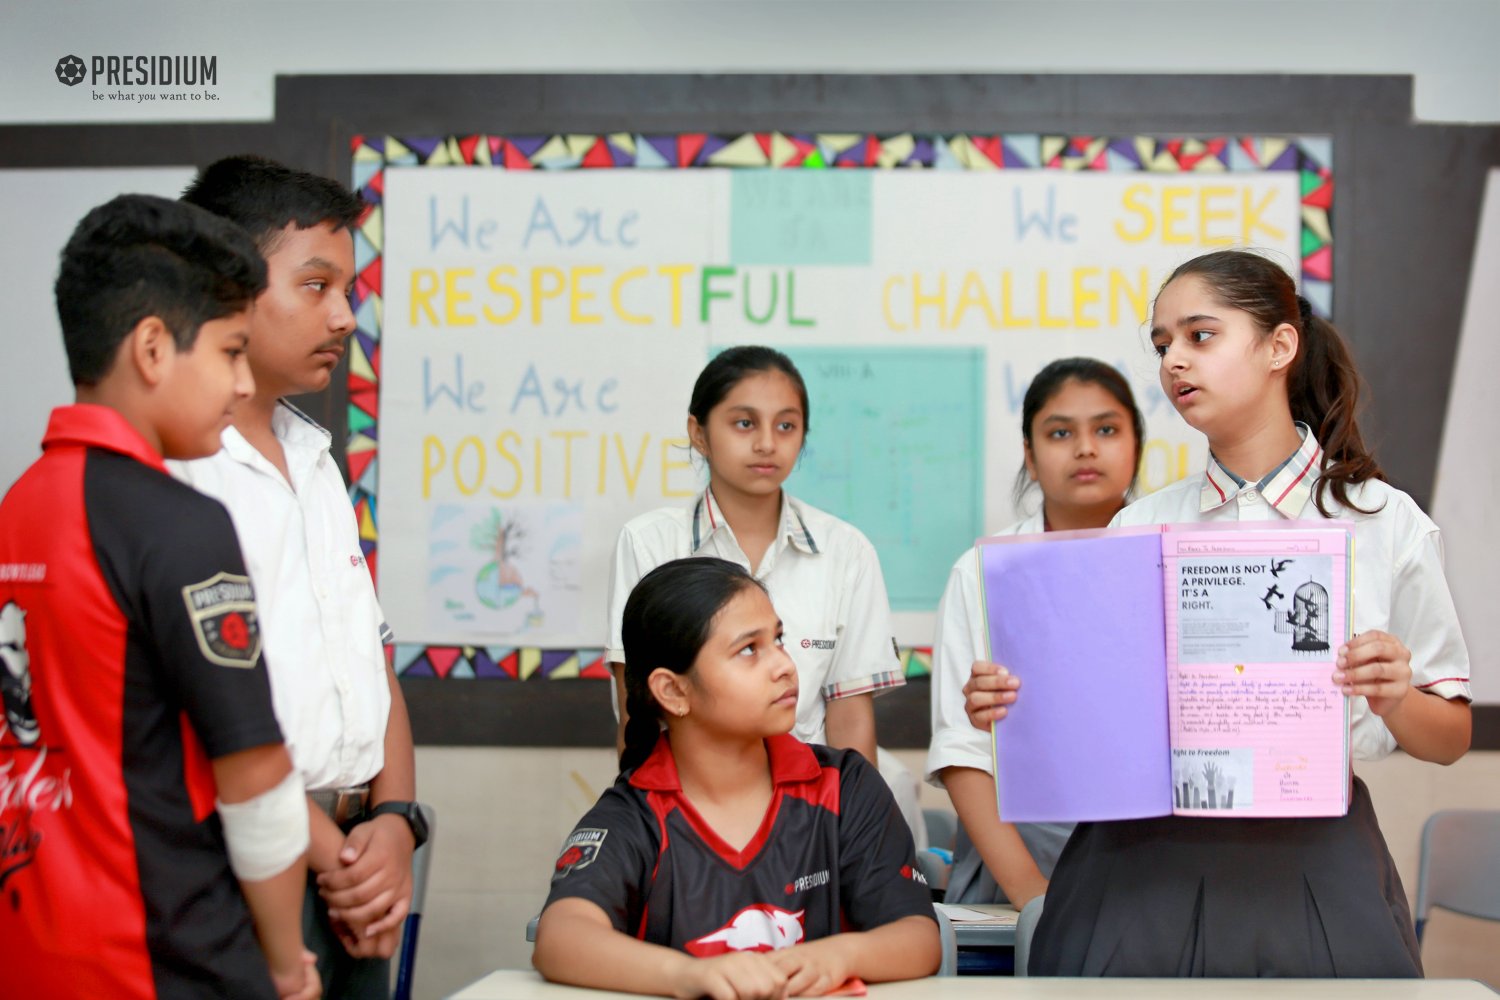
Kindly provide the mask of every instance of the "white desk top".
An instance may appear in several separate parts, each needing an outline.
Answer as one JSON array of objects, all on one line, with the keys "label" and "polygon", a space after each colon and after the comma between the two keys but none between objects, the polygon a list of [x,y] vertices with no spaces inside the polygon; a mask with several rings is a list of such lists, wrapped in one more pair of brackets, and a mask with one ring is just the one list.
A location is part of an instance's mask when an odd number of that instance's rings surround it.
[{"label": "white desk top", "polygon": [[[981,977],[951,977],[872,985],[869,989],[870,1000],[926,1000],[932,996],[952,1000],[1096,1000],[1107,997],[1129,1000],[1220,1000],[1266,1000],[1273,997],[1277,1000],[1494,1000],[1496,993],[1477,981],[1467,980],[1350,980],[1070,979]],[[601,1000],[636,996],[546,983],[532,970],[499,970],[454,995],[452,1000]]]}]

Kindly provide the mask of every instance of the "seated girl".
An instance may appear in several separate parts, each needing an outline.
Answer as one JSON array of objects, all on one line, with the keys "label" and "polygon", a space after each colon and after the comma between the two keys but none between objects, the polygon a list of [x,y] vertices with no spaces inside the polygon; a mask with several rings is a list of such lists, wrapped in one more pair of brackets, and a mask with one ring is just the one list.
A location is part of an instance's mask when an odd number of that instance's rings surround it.
[{"label": "seated girl", "polygon": [[940,960],[939,937],[927,888],[916,871],[912,838],[878,772],[856,752],[800,743],[789,734],[797,715],[797,671],[781,644],[782,625],[762,585],[735,563],[697,557],[668,562],[648,573],[632,591],[622,616],[628,722],[619,778],[569,835],[553,872],[551,891],[538,928],[533,963],[548,980],[592,987],[681,997],[770,997],[823,995],[853,977],[873,981],[915,978],[935,973]]}]

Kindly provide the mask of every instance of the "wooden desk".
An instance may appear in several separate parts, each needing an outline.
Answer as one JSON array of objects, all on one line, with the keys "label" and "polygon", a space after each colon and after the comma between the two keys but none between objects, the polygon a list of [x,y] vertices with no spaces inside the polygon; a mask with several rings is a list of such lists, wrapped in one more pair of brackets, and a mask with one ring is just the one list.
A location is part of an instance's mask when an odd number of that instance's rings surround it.
[{"label": "wooden desk", "polygon": [[[1100,1000],[1118,998],[1129,1000],[1283,1000],[1494,1000],[1496,994],[1482,983],[1470,980],[1374,980],[1018,979],[983,977],[952,977],[873,985],[869,991],[870,1000],[997,1000]],[[501,970],[453,995],[452,1000],[599,1000],[637,996],[546,983],[533,970]]]}]

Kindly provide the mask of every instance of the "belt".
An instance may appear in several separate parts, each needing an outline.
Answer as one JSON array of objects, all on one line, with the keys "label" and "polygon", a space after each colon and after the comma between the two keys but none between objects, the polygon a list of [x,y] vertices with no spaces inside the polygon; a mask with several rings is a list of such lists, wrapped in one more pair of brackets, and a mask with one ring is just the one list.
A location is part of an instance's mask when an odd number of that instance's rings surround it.
[{"label": "belt", "polygon": [[347,831],[363,819],[368,810],[370,789],[368,785],[362,785],[342,788],[310,791],[307,796],[342,829]]}]

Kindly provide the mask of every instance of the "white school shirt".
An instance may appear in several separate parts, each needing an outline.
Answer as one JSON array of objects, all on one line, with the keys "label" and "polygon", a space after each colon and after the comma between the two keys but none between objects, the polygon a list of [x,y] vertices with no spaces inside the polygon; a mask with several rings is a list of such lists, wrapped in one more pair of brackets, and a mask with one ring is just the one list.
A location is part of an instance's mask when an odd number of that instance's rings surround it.
[{"label": "white school shirt", "polygon": [[[1443,569],[1440,531],[1409,495],[1381,481],[1366,481],[1348,490],[1353,504],[1376,513],[1366,514],[1341,506],[1329,492],[1325,501],[1334,516],[1354,523],[1353,633],[1381,629],[1401,640],[1411,652],[1412,685],[1446,699],[1471,699],[1469,658]],[[1211,456],[1203,476],[1182,480],[1126,507],[1111,521],[1111,527],[1186,522],[1268,522],[1323,518],[1313,500],[1313,488],[1320,476],[1323,452],[1307,425],[1297,424],[1303,443],[1289,461],[1261,483],[1240,483]],[[1397,743],[1381,718],[1370,711],[1365,697],[1354,697],[1351,706],[1351,749],[1357,759],[1380,759],[1396,749]]]},{"label": "white school shirt", "polygon": [[[964,710],[963,686],[969,680],[974,660],[988,660],[986,624],[978,577],[977,547],[971,547],[954,563],[938,609],[931,664],[930,693],[931,740],[927,757],[925,779],[937,788],[944,788],[938,772],[947,767],[973,768],[994,775],[990,733],[972,727]],[[1041,508],[1035,514],[996,533],[992,537],[1042,533],[1046,529]]]},{"label": "white school shirt", "polygon": [[381,772],[390,699],[383,642],[391,641],[359,543],[356,520],[343,479],[330,453],[331,434],[283,400],[273,412],[272,427],[284,450],[291,483],[232,426],[224,431],[221,451],[206,459],[167,463],[176,477],[223,503],[229,510],[255,590],[260,627],[274,708],[292,759],[309,791],[363,784]]},{"label": "white school shirt", "polygon": [[[794,735],[805,742],[824,743],[825,701],[871,692],[878,694],[905,683],[891,627],[886,589],[875,549],[856,527],[782,493],[781,527],[754,574],[765,586],[784,627],[784,645],[798,669],[799,695]],[[607,662],[626,663],[621,632],[624,607],[632,588],[647,572],[672,559],[712,555],[751,569],[749,562],[708,489],[690,507],[664,507],[633,518],[621,531],[612,563],[609,590],[609,647],[604,651]]]}]

